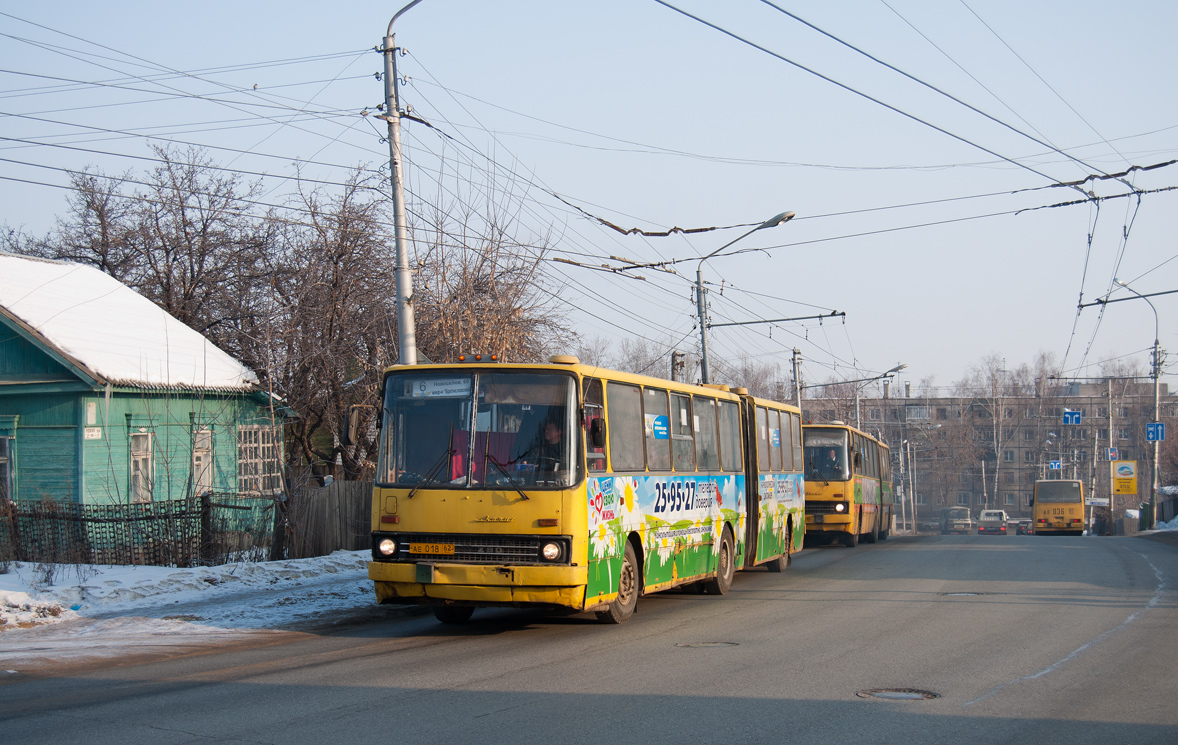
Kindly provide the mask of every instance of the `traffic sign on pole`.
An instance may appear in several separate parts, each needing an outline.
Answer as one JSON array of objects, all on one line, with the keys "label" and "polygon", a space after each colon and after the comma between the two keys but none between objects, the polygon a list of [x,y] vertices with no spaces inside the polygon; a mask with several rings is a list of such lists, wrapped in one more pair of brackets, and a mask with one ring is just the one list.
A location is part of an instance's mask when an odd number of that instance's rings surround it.
[{"label": "traffic sign on pole", "polygon": [[1049,470],[1062,470],[1062,461],[1058,460],[1049,461]]},{"label": "traffic sign on pole", "polygon": [[1082,418],[1082,411],[1072,411],[1064,410],[1063,415],[1063,424],[1072,424],[1077,425],[1081,424]]},{"label": "traffic sign on pole", "polygon": [[1162,422],[1150,422],[1146,426],[1147,441],[1153,442],[1156,441],[1160,442],[1165,440],[1165,424]]},{"label": "traffic sign on pole", "polygon": [[1117,460],[1118,454],[1118,449],[1115,447],[1107,448],[1107,460],[1112,461]]}]

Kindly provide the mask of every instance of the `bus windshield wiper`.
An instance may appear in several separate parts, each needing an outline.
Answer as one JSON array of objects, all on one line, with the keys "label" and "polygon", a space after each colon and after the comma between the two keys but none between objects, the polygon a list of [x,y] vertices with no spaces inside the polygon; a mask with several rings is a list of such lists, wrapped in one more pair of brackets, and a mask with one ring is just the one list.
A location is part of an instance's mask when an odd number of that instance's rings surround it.
[{"label": "bus windshield wiper", "polygon": [[424,478],[415,485],[406,496],[407,499],[414,497],[419,490],[434,482],[435,478],[443,465],[448,462],[451,457],[456,451],[451,447],[445,450],[440,457],[431,468]]},{"label": "bus windshield wiper", "polygon": [[500,462],[488,452],[484,455],[484,471],[487,462],[492,463],[502,473],[509,483],[521,496],[525,500],[530,500],[529,496],[523,491],[521,486],[515,480]]}]

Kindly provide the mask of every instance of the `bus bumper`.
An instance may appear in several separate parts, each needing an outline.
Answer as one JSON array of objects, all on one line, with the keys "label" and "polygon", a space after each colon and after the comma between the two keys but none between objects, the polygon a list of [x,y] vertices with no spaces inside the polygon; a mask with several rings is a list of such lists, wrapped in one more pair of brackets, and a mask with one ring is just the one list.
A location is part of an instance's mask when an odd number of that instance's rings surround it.
[{"label": "bus bumper", "polygon": [[819,514],[815,515],[806,515],[805,526],[806,531],[811,533],[830,532],[849,532],[852,520],[852,516],[848,514]]},{"label": "bus bumper", "polygon": [[560,606],[579,610],[584,608],[588,572],[586,567],[481,565],[435,563],[401,563],[369,562],[368,575],[374,582],[378,603],[433,605],[452,602],[486,605],[519,606],[537,605]]}]

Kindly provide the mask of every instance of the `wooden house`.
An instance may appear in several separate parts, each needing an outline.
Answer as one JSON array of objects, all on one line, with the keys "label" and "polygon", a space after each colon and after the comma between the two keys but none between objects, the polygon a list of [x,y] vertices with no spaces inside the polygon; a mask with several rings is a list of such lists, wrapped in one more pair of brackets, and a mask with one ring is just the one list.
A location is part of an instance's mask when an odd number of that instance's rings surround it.
[{"label": "wooden house", "polygon": [[255,373],[142,296],[94,267],[0,253],[0,502],[52,500],[83,505],[117,505],[177,500],[210,492],[275,496],[282,492],[282,414],[273,399],[260,389]]}]

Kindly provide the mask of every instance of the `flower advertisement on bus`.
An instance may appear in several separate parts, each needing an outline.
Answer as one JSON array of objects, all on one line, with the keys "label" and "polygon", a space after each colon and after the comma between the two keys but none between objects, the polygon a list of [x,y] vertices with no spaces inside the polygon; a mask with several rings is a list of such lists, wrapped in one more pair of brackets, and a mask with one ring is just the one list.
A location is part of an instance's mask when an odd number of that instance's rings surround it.
[{"label": "flower advertisement on bus", "polygon": [[720,536],[726,523],[732,526],[738,557],[743,556],[745,516],[745,476],[738,474],[719,474],[703,476],[611,476],[587,479],[589,543],[589,576],[586,600],[615,593],[627,535],[635,532],[641,541],[644,557],[644,584],[647,590],[674,583],[680,579],[715,571]]},{"label": "flower advertisement on bus", "polygon": [[789,543],[787,536],[791,515],[793,533],[792,542],[795,550],[802,545],[805,528],[804,480],[800,474],[759,475],[759,503],[757,561],[762,561],[770,557],[787,553]]}]

